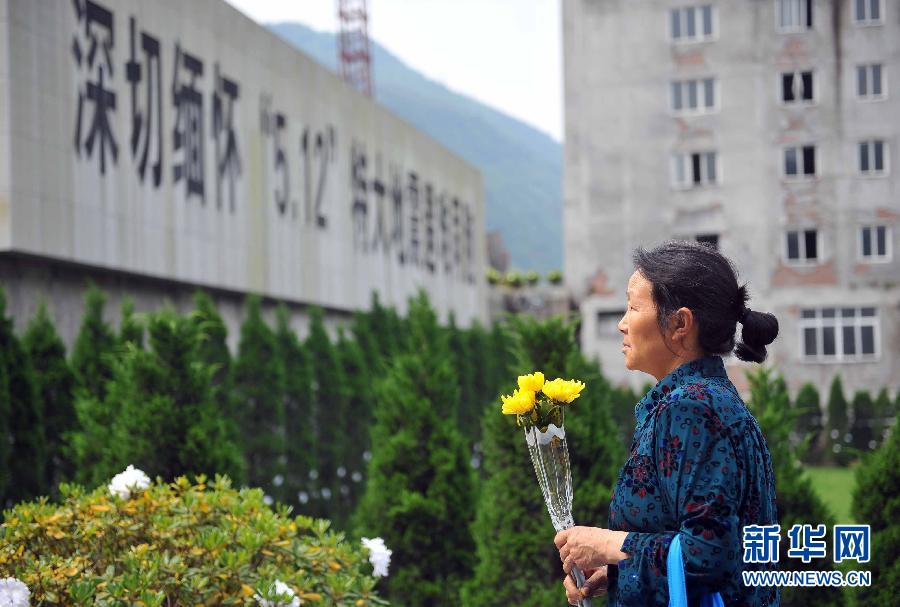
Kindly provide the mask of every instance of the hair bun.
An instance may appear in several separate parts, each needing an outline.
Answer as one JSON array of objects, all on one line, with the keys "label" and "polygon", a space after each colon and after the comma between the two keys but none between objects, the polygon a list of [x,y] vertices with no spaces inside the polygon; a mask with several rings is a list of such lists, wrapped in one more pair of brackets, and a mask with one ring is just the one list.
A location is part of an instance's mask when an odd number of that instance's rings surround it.
[{"label": "hair bun", "polygon": [[746,307],[741,319],[742,326],[741,339],[735,350],[735,355],[742,360],[759,363],[763,362],[767,355],[766,346],[772,343],[778,335],[779,329],[777,318],[773,314],[757,312]]}]

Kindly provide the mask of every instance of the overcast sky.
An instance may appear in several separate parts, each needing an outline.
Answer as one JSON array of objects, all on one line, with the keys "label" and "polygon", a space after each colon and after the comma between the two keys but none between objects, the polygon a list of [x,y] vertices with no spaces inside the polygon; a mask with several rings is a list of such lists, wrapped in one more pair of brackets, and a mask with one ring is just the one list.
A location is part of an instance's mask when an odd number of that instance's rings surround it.
[{"label": "overcast sky", "polygon": [[[560,142],[562,135],[562,72],[560,18],[560,0],[368,0],[369,18],[369,36],[396,55],[408,65],[454,90],[478,100],[538,128]],[[336,11],[336,0],[225,0],[260,23],[295,21],[321,31],[336,31],[339,27]],[[378,66],[374,65],[375,87],[378,81]]]}]

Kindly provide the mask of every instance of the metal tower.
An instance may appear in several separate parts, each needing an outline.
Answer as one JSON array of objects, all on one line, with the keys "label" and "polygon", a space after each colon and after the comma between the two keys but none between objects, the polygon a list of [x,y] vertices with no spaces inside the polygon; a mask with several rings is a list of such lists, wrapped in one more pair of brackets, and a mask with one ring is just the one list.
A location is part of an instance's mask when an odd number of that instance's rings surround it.
[{"label": "metal tower", "polygon": [[371,59],[369,41],[367,32],[368,16],[366,0],[337,0],[340,25],[340,32],[338,40],[338,56],[343,79],[352,86],[372,97]]}]

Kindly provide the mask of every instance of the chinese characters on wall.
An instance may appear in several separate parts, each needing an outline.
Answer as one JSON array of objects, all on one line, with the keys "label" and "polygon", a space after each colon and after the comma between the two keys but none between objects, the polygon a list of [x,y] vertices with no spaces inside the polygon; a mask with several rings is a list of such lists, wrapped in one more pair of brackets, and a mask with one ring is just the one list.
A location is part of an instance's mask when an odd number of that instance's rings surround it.
[{"label": "chinese characters on wall", "polygon": [[[186,41],[176,40],[167,46],[156,33],[144,29],[134,15],[128,16],[122,61],[118,61],[115,13],[93,0],[72,0],[76,26],[70,49],[78,79],[77,101],[74,113],[74,146],[78,161],[95,167],[102,178],[119,167],[122,146],[131,157],[138,182],[157,191],[168,181],[184,204],[211,205],[217,212],[234,213],[241,205],[241,186],[247,154],[245,136],[254,125],[240,125],[239,106],[253,99],[225,66],[204,60]],[[338,153],[338,128],[334,125],[293,124],[284,108],[297,103],[296,99],[277,99],[265,91],[259,91],[259,127],[266,178],[265,202],[278,218],[325,233],[334,228],[333,214],[347,213],[354,253],[365,256],[382,255],[405,267],[471,284],[475,283],[474,250],[475,216],[472,207],[434,179],[387,157],[385,150],[372,149],[351,135],[347,156]],[[346,174],[349,199],[344,205],[333,192],[345,191],[335,182]],[[347,157],[348,169],[344,173],[337,164],[339,158]],[[206,168],[211,157],[213,181],[207,182]],[[119,112],[128,112],[124,123],[115,119]],[[127,133],[116,132],[119,124],[126,124]]]}]

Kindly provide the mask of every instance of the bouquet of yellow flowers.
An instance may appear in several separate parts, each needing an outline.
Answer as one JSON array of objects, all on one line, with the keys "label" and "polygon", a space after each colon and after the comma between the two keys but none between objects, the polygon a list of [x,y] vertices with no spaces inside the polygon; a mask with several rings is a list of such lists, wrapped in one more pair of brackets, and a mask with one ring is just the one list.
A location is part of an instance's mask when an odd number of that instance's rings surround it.
[{"label": "bouquet of yellow flowers", "polygon": [[510,395],[500,396],[503,404],[502,414],[517,415],[517,425],[536,426],[545,432],[551,423],[561,428],[563,421],[563,406],[570,404],[579,397],[585,386],[583,382],[575,380],[554,379],[546,382],[542,372],[539,371],[518,377],[518,388]]},{"label": "bouquet of yellow flowers", "polygon": [[[543,497],[555,529],[559,531],[574,526],[572,511],[573,494],[569,459],[564,426],[564,409],[580,396],[585,386],[583,382],[575,380],[555,379],[546,382],[542,372],[539,371],[518,377],[518,388],[510,395],[501,396],[503,414],[517,415],[517,425],[524,426],[526,442]],[[584,575],[577,567],[573,567],[572,574],[579,589],[584,583]],[[581,599],[580,607],[590,607],[589,599]]]}]

